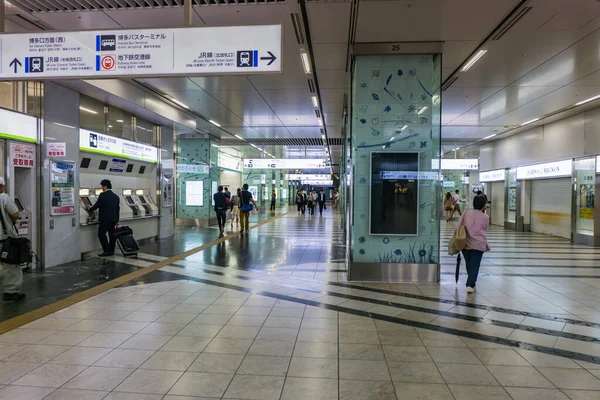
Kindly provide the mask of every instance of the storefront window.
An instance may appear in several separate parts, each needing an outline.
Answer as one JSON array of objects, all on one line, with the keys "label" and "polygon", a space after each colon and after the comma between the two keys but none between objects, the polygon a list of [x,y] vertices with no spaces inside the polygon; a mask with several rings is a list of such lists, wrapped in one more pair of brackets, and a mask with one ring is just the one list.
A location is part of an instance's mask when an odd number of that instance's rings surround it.
[{"label": "storefront window", "polygon": [[0,107],[8,109],[15,109],[16,105],[15,102],[15,90],[17,83],[15,82],[0,82]]},{"label": "storefront window", "polygon": [[104,104],[90,98],[81,95],[80,100],[80,127],[86,129],[97,132],[105,133],[105,125]]},{"label": "storefront window", "polygon": [[574,161],[574,169],[576,197],[576,216],[575,232],[582,235],[594,236],[594,212],[595,190],[595,177],[596,171],[595,158],[587,158]]},{"label": "storefront window", "polygon": [[149,144],[153,144],[153,125],[151,122],[144,120],[140,118],[136,118],[136,139],[137,141]]},{"label": "storefront window", "polygon": [[122,137],[126,139],[133,140],[131,127],[132,125],[132,116],[124,111],[120,109],[115,107],[109,106],[108,119],[108,132],[113,136]]}]

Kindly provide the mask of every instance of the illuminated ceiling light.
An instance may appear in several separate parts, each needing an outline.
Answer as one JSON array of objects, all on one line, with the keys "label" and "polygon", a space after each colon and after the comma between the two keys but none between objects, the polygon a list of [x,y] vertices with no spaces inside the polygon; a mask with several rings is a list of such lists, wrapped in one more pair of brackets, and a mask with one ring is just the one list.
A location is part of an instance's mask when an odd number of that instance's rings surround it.
[{"label": "illuminated ceiling light", "polygon": [[98,114],[98,112],[90,109],[88,108],[86,108],[81,106],[78,108],[82,111],[83,111],[93,114]]},{"label": "illuminated ceiling light", "polygon": [[111,128],[114,126],[112,125],[107,126],[110,128]]},{"label": "illuminated ceiling light", "polygon": [[172,101],[180,106],[184,108],[189,109],[189,107],[185,104],[178,100],[174,98],[171,98],[171,102]]},{"label": "illuminated ceiling light", "polygon": [[404,125],[400,130],[400,131],[404,131],[407,127],[408,129],[408,125]]},{"label": "illuminated ceiling light", "polygon": [[460,148],[455,148],[451,151],[458,151],[459,149]]},{"label": "illuminated ceiling light", "polygon": [[593,97],[592,97],[582,101],[575,104],[575,106],[579,106],[595,100],[600,98],[600,95],[598,95]]},{"label": "illuminated ceiling light", "polygon": [[221,147],[215,144],[212,144],[212,147],[218,148]]},{"label": "illuminated ceiling light", "polygon": [[311,72],[311,67],[309,57],[307,52],[303,51],[300,54],[303,66],[304,69],[306,74],[310,74]]},{"label": "illuminated ceiling light", "polygon": [[485,139],[483,140],[492,138],[496,136],[497,136],[497,134],[493,134],[491,135],[490,135],[484,138]]},{"label": "illuminated ceiling light", "polygon": [[314,107],[317,108],[319,107],[319,105],[317,96],[312,96],[312,102]]},{"label": "illuminated ceiling light", "polygon": [[428,108],[429,107],[425,106],[418,112],[418,115],[420,115],[424,113]]},{"label": "illuminated ceiling light", "polygon": [[221,127],[222,126],[218,123],[212,120],[209,120],[209,122],[217,127]]},{"label": "illuminated ceiling light", "polygon": [[121,119],[117,119],[119,120],[116,120],[116,122],[121,123],[125,122]]},{"label": "illuminated ceiling light", "polygon": [[[69,128],[76,129],[76,127],[74,126],[58,123],[55,122],[54,124],[58,126]],[[47,136],[46,138],[48,138]]]},{"label": "illuminated ceiling light", "polygon": [[540,118],[536,118],[534,119],[533,119],[529,121],[523,123],[519,126],[524,126],[537,121],[541,119]]},{"label": "illuminated ceiling light", "polygon": [[318,124],[319,126],[323,126],[323,123],[321,119],[319,117],[318,122]]},{"label": "illuminated ceiling light", "polygon": [[482,57],[486,54],[487,50],[479,50],[464,66],[461,70],[462,72],[466,72],[468,70]]},{"label": "illuminated ceiling light", "polygon": [[242,137],[236,134],[235,136],[234,134],[235,137],[241,140],[244,140]]},{"label": "illuminated ceiling light", "polygon": [[395,137],[391,137],[390,140],[391,141],[393,141]]}]

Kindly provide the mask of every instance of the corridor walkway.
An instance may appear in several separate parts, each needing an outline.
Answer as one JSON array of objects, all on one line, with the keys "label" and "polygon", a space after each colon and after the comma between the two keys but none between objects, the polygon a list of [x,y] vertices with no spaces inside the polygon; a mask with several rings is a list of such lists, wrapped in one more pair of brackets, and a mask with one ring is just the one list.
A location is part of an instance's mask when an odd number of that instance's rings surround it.
[{"label": "corridor walkway", "polygon": [[[129,400],[272,399],[459,399],[562,399],[587,400],[600,398],[600,285],[596,265],[600,250],[571,245],[568,241],[529,233],[514,233],[495,228],[489,233],[493,251],[486,254],[476,294],[466,296],[463,275],[457,285],[454,281],[455,258],[442,255],[442,283],[347,283],[345,276],[345,250],[339,215],[300,217],[292,213],[179,260],[159,245],[145,249],[138,260],[116,258],[112,261],[151,272],[0,336],[0,385],[0,399],[125,399]],[[177,238],[181,250],[198,246],[185,244],[185,234]],[[442,249],[452,229],[444,227]],[[156,262],[165,263],[160,269],[152,269]]]}]

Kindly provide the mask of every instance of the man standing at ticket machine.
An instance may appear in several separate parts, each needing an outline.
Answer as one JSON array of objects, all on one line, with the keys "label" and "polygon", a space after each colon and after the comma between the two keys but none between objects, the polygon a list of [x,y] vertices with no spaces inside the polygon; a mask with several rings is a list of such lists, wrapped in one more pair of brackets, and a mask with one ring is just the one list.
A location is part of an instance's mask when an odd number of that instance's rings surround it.
[{"label": "man standing at ticket machine", "polygon": [[[112,185],[110,181],[106,179],[101,181],[102,192],[99,196],[96,203],[91,207],[86,207],[90,211],[94,211],[99,208],[99,219],[98,236],[104,252],[100,255],[101,257],[112,256],[114,253],[116,243],[113,234],[116,225],[118,224],[120,212],[120,201],[119,196],[112,192]],[[108,241],[106,236],[108,232],[109,239]]]},{"label": "man standing at ticket machine", "polygon": [[[5,192],[5,183],[4,179],[0,177],[0,203],[2,223],[0,230],[0,243],[2,243],[9,237],[18,237],[18,233],[15,224],[19,217],[19,213],[18,208],[14,202]],[[16,264],[2,264],[3,280],[4,291],[3,298],[4,301],[9,301],[22,300],[26,295],[20,292],[23,281],[23,273],[20,265]]]}]

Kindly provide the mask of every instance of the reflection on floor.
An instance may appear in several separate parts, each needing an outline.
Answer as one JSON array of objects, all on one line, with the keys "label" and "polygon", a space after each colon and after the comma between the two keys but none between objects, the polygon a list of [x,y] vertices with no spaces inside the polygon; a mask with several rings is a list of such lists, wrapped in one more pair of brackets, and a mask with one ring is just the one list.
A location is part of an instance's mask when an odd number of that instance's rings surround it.
[{"label": "reflection on floor", "polygon": [[[244,399],[588,399],[600,399],[600,285],[594,265],[599,250],[575,246],[566,241],[540,235],[509,232],[496,228],[489,233],[493,251],[487,254],[475,295],[466,296],[463,275],[458,285],[454,283],[455,258],[443,257],[443,282],[439,284],[370,284],[345,281],[340,217],[299,217],[291,215],[262,226],[245,237],[231,240],[83,302],[0,337],[0,385],[0,399],[157,399],[179,400],[217,398]],[[137,260],[119,260],[143,268],[164,257],[146,252]],[[444,229],[443,244],[451,232]]]}]

